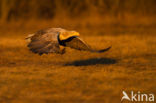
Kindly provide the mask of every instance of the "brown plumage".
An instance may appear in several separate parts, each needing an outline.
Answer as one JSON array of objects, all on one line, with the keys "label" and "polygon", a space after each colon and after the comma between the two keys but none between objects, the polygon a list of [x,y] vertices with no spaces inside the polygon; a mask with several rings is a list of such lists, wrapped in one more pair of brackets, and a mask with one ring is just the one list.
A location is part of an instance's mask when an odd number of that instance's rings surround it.
[{"label": "brown plumage", "polygon": [[[104,52],[110,49],[112,47],[109,47],[105,49],[99,50],[94,50],[82,40],[79,37],[79,33],[75,31],[70,31],[60,28],[51,28],[47,29],[41,30],[33,34],[27,35],[29,36],[25,38],[28,40],[29,40],[28,46],[31,51],[35,53],[37,53],[41,55],[45,53],[45,54],[52,53],[57,53],[61,54],[65,53],[65,47],[69,47],[74,49],[88,51],[93,52],[97,52],[99,53]],[[60,48],[60,46],[63,46],[63,49]]]}]

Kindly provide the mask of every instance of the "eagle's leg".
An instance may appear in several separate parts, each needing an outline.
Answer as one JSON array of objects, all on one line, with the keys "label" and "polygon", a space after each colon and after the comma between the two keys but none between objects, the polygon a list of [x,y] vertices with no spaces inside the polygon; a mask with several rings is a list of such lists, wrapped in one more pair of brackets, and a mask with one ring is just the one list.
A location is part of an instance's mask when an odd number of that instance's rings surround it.
[{"label": "eagle's leg", "polygon": [[66,50],[64,47],[61,51],[61,54],[64,54]]},{"label": "eagle's leg", "polygon": [[65,47],[61,46],[60,47],[60,54],[64,54],[66,52]]}]

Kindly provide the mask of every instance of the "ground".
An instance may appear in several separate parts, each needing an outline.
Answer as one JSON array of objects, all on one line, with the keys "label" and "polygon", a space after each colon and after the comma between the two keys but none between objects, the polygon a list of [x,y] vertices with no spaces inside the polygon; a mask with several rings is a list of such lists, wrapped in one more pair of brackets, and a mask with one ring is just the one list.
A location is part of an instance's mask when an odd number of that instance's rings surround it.
[{"label": "ground", "polygon": [[[81,37],[89,44],[94,48],[101,49],[106,47],[112,44],[112,48],[107,52],[98,54],[99,53],[92,53],[74,50],[67,47],[66,53],[63,55],[54,54],[44,55],[40,56],[29,51],[27,47],[27,43],[24,39],[26,35],[22,32],[15,31],[5,31],[6,34],[1,35],[0,42],[0,97],[0,103],[10,103],[8,102],[16,103],[26,103],[30,102],[39,103],[101,103],[119,103],[121,99],[123,90],[130,94],[132,90],[136,92],[139,91],[142,93],[152,93],[156,94],[156,40],[155,35],[150,35],[151,32],[128,32],[128,31],[117,33],[120,34],[122,35],[100,35],[95,32],[92,36],[89,32],[85,32],[86,35],[81,34]],[[156,33],[154,28],[152,34]],[[25,35],[18,35],[23,33]],[[99,33],[105,33],[104,31]]]}]

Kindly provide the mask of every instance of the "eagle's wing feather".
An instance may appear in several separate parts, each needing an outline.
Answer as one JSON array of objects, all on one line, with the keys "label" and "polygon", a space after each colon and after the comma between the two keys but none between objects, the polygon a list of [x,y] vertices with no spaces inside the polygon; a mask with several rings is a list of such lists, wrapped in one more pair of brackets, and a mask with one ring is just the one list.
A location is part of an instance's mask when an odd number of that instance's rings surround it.
[{"label": "eagle's wing feather", "polygon": [[64,41],[66,47],[68,47],[79,50],[87,50],[85,51],[90,50],[90,47],[85,43],[79,38],[80,37],[75,36],[73,36]]},{"label": "eagle's wing feather", "polygon": [[73,36],[64,41],[65,45],[66,46],[74,49],[88,51],[92,52],[96,52],[101,53],[109,50],[111,47],[106,48],[101,50],[95,50],[93,49],[87,44],[77,36]]},{"label": "eagle's wing feather", "polygon": [[28,46],[32,52],[40,54],[40,55],[44,53],[48,54],[49,53],[60,53],[60,50],[58,41],[57,36],[58,38],[58,32],[48,32],[48,33],[41,31],[43,32],[38,32],[31,37],[31,40],[29,44],[28,45]]}]

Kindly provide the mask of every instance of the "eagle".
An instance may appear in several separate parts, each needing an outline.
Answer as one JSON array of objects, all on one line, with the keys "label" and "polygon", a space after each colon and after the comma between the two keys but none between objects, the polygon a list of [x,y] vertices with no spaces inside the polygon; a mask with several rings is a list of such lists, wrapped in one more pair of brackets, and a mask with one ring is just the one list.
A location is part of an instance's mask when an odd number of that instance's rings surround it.
[{"label": "eagle", "polygon": [[65,47],[69,47],[74,49],[79,50],[93,52],[101,53],[107,51],[112,47],[110,46],[104,49],[99,50],[95,50],[93,49],[85,42],[79,37],[81,35],[78,32],[74,31],[70,31],[65,29],[59,28],[47,28],[49,29],[45,29],[37,31],[36,33],[30,34],[25,39],[29,41],[28,45],[27,45],[31,52],[32,51],[34,53],[40,54],[39,55],[52,53],[63,54],[65,53]]}]

